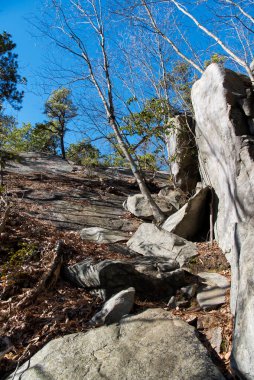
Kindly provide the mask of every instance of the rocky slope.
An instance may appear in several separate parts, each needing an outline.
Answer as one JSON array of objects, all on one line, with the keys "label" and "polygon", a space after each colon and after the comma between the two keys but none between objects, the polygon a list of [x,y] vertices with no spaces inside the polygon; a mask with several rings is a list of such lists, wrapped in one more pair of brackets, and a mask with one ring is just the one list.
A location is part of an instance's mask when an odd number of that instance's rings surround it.
[{"label": "rocky slope", "polygon": [[[134,369],[139,379],[168,378],[169,372],[177,380],[180,373],[187,380],[190,372],[193,378],[202,378],[221,379],[221,375],[216,366],[223,372],[225,378],[231,378],[228,367],[231,343],[232,322],[229,307],[228,291],[223,289],[223,295],[215,306],[200,303],[203,295],[210,300],[215,297],[214,290],[221,292],[218,281],[205,278],[205,272],[218,272],[229,280],[230,274],[227,262],[215,243],[212,247],[205,243],[197,243],[194,254],[187,262],[165,256],[155,255],[153,248],[149,255],[141,256],[121,241],[109,244],[101,243],[101,237],[109,239],[108,231],[125,235],[125,239],[134,238],[134,233],[143,222],[122,208],[121,203],[130,195],[134,195],[138,191],[130,175],[119,171],[95,171],[89,177],[83,168],[75,168],[59,159],[42,157],[42,165],[38,155],[23,156],[23,163],[12,163],[6,174],[6,196],[11,197],[12,206],[11,213],[1,237],[1,291],[0,310],[1,336],[9,339],[7,344],[2,338],[2,349],[1,368],[2,374],[17,369],[15,378],[21,375],[25,379],[34,378],[38,379],[45,375],[62,379],[62,367],[66,367],[66,380],[75,360],[78,370],[71,376],[78,379],[93,378],[116,373],[115,378],[133,378]],[[85,335],[92,328],[91,320],[95,314],[100,312],[103,300],[133,285],[136,291],[134,304],[130,313],[137,316],[122,321],[123,327],[100,327]],[[91,352],[91,359],[80,368],[81,357],[76,354],[79,344],[84,345],[83,338],[88,349],[91,333],[99,344]],[[51,347],[55,352],[58,341],[53,338],[72,333],[78,334],[62,339],[72,342],[72,346],[64,345],[63,351],[50,363],[46,361],[44,355],[51,357]],[[167,177],[159,174],[149,186],[156,193],[167,184]],[[53,342],[30,361],[34,369],[27,371],[20,365],[49,341]],[[164,332],[172,328],[175,335],[172,345],[174,350],[168,351],[169,337],[165,339]],[[131,335],[135,337],[142,328],[145,343],[138,348],[139,340],[132,344]],[[62,271],[60,277],[54,278],[48,274],[54,273],[60,256]],[[184,239],[165,231],[177,247]],[[114,372],[115,367],[111,363],[119,362],[118,371],[125,365],[127,372]],[[90,227],[101,227],[87,237],[83,236]],[[154,328],[161,330],[161,339],[151,335]],[[145,220],[146,224],[154,228],[154,236],[162,231]],[[144,310],[159,307],[160,310],[137,314]],[[99,347],[105,339],[108,343],[104,351]],[[167,353],[167,357],[159,355],[156,360],[155,352]],[[106,312],[112,321],[112,313],[107,305]],[[100,315],[93,320],[109,321]],[[193,337],[196,328],[199,340]],[[140,349],[139,361],[134,358]],[[59,202],[64,202],[63,207],[59,209]],[[182,212],[185,222],[188,215]],[[59,365],[55,366],[55,360],[59,360]],[[60,375],[53,371],[60,369]],[[175,192],[173,202],[176,207]],[[119,344],[119,350],[113,351]],[[72,364],[68,368],[68,359]],[[153,360],[158,361],[155,367]]]}]

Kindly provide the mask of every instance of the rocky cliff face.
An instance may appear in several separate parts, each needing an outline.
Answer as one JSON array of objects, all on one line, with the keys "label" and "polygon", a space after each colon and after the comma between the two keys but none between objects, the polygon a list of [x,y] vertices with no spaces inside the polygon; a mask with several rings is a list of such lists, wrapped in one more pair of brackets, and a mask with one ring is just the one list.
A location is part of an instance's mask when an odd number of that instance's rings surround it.
[{"label": "rocky cliff face", "polygon": [[250,80],[246,77],[223,68],[216,64],[212,64],[207,69],[200,80],[195,83],[192,90],[192,98],[196,120],[196,138],[199,154],[199,163],[203,182],[214,189],[214,231],[216,239],[230,261],[232,269],[232,283],[231,300],[232,310],[236,315],[236,322],[232,363],[241,378],[248,379],[254,379],[254,369],[252,364],[254,360],[254,342],[252,338],[252,328],[250,322],[250,317],[254,312],[253,282],[252,269],[254,265],[254,235],[249,229],[253,229],[251,221],[254,211],[254,95]]},{"label": "rocky cliff face", "polygon": [[186,192],[191,193],[195,190],[197,183],[200,179],[197,162],[198,162],[197,155],[197,151],[195,145],[195,126],[192,118],[182,115],[183,116],[178,115],[170,120],[171,127],[168,132],[167,139],[167,147],[169,159],[174,185]]}]

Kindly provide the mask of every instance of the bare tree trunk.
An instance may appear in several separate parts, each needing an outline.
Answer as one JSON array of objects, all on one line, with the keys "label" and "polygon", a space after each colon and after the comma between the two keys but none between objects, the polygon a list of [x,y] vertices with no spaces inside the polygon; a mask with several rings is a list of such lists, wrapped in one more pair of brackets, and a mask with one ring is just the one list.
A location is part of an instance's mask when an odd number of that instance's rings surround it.
[{"label": "bare tree trunk", "polygon": [[66,158],[66,155],[64,141],[64,136],[61,132],[60,140],[60,144],[62,157],[65,161]]},{"label": "bare tree trunk", "polygon": [[131,169],[139,187],[141,192],[147,200],[148,201],[152,211],[155,220],[159,225],[163,223],[163,222],[166,218],[164,214],[160,209],[152,197],[150,192],[146,185],[145,181],[135,162],[133,158],[129,152],[127,147],[124,141],[123,140],[118,127],[114,119],[113,120],[112,118],[110,123],[115,134],[119,145],[124,155],[130,164],[131,168]]},{"label": "bare tree trunk", "polygon": [[[62,19],[62,25],[60,29],[65,35],[69,36],[70,40],[75,43],[79,50],[79,53],[68,45],[64,44],[55,38],[53,38],[58,45],[65,50],[82,59],[89,73],[89,77],[101,100],[109,123],[113,130],[120,148],[126,158],[130,164],[133,174],[137,182],[141,192],[145,197],[149,203],[154,217],[157,223],[160,224],[165,220],[165,216],[153,199],[142,175],[129,151],[123,136],[120,131],[116,118],[113,95],[111,75],[109,69],[109,63],[105,40],[104,24],[102,18],[102,9],[100,1],[97,6],[95,0],[89,0],[90,12],[87,12],[85,8],[82,7],[80,2],[73,0],[71,2],[82,16],[83,21],[85,19],[87,24],[91,26],[92,30],[96,33],[98,40],[99,47],[101,51],[101,56],[102,62],[100,63],[103,68],[104,79],[101,83],[94,67],[93,62],[89,54],[83,41],[74,31],[69,24],[61,5],[58,4],[56,0],[52,0],[52,2]],[[106,89],[102,88],[105,84]]]}]

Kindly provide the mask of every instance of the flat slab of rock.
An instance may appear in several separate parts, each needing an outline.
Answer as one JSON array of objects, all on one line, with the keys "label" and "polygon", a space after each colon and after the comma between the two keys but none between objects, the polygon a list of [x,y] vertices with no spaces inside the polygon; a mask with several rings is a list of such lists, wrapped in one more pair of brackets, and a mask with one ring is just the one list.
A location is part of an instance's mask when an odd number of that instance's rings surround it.
[{"label": "flat slab of rock", "polygon": [[128,234],[121,231],[108,229],[99,227],[91,227],[89,228],[85,228],[81,230],[80,235],[83,240],[86,240],[95,242],[99,244],[113,243],[121,241],[126,241],[130,238]]},{"label": "flat slab of rock", "polygon": [[20,379],[31,380],[53,379],[70,380],[95,380],[104,379],[117,380],[121,379],[128,380],[153,380],[157,379],[164,380],[188,380],[192,379],[199,380],[224,380],[223,376],[211,361],[206,350],[196,336],[194,328],[190,326],[185,322],[177,319],[172,319],[169,312],[159,309],[150,309],[140,314],[122,319],[121,323],[90,330],[86,333],[71,334],[51,341],[18,369],[14,377],[10,375],[7,380],[16,380]]},{"label": "flat slab of rock", "polygon": [[46,172],[57,173],[59,174],[72,172],[72,166],[65,160],[58,156],[54,156],[46,153],[27,152],[25,153],[18,153],[19,158],[17,161],[13,161],[8,163],[6,169],[9,172],[18,172],[26,174],[31,173],[40,173],[44,174]]},{"label": "flat slab of rock", "polygon": [[144,299],[163,299],[171,297],[177,290],[184,286],[199,282],[199,278],[186,270],[179,268],[178,261],[166,259],[162,257],[140,257],[132,259],[124,260],[106,260],[96,263],[90,258],[83,261],[72,266],[65,268],[62,274],[66,280],[71,281],[75,286],[83,287],[100,296],[104,300],[108,299],[113,295],[121,291],[130,287],[134,287],[139,298]]},{"label": "flat slab of rock", "polygon": [[193,257],[197,256],[197,250],[195,244],[184,239],[174,234],[169,232],[162,229],[157,228],[154,224],[148,223],[143,223],[136,232],[127,243],[127,246],[134,251],[143,255],[150,256],[161,256],[166,258],[175,260],[182,266],[188,262]]},{"label": "flat slab of rock", "polygon": [[120,321],[122,317],[130,313],[134,303],[135,289],[132,287],[118,293],[112,297],[105,303],[100,311],[94,315],[90,322],[91,324],[96,325],[110,324],[115,323]]},{"label": "flat slab of rock", "polygon": [[[136,195],[129,196],[125,202],[123,204],[124,209],[128,211],[137,217],[142,219],[146,219],[148,220],[153,219],[153,214],[148,202],[146,198],[141,194],[134,194]],[[177,208],[171,202],[170,198],[156,195],[152,195],[154,200],[161,210],[165,215],[170,215],[177,211]]]},{"label": "flat slab of rock", "polygon": [[229,282],[227,278],[217,273],[203,272],[198,274],[202,281],[205,285],[198,292],[197,296],[197,300],[201,308],[206,309],[204,310],[214,309],[225,303],[226,299],[225,300],[226,293],[230,286]]},{"label": "flat slab of rock", "polygon": [[[207,208],[206,207],[207,199],[209,191],[209,187],[205,187],[205,188],[198,191],[193,197],[189,199],[188,203],[185,205],[178,211],[172,215],[166,220],[162,226],[162,228],[177,235],[189,240],[193,238],[198,235],[199,231],[201,231],[204,225],[205,221]],[[209,219],[209,213],[208,216]]]}]

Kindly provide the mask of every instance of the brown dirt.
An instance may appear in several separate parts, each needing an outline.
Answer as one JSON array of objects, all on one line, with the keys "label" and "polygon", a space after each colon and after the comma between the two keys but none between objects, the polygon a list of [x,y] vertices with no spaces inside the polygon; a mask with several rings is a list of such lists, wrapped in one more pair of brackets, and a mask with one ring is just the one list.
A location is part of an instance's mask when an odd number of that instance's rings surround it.
[{"label": "brown dirt", "polygon": [[[37,220],[31,216],[31,212],[41,206],[35,201],[24,202],[22,198],[15,195],[21,190],[30,189],[50,192],[58,188],[67,192],[83,188],[83,192],[89,189],[89,182],[84,183],[78,176],[67,181],[61,176],[47,176],[41,177],[12,174],[7,176],[7,190],[12,199],[12,211],[4,232],[0,237],[0,336],[8,336],[13,344],[12,350],[4,356],[0,363],[0,378],[5,374],[14,370],[18,363],[21,364],[52,339],[66,334],[89,330],[88,322],[101,305],[101,301],[83,289],[78,289],[60,279],[53,290],[42,292],[35,302],[23,310],[17,308],[18,302],[26,295],[29,290],[34,288],[48,268],[52,259],[57,241],[62,240],[64,244],[64,264],[70,265],[80,261],[87,257],[91,256],[98,260],[109,258],[116,259],[122,259],[121,254],[113,252],[105,245],[99,245],[82,241],[78,232],[59,230],[48,221]],[[231,349],[232,319],[230,312],[228,296],[227,303],[218,310],[207,312],[201,311],[195,303],[185,309],[179,309],[172,312],[175,316],[181,318],[198,327],[200,337],[212,353],[215,361],[221,368],[227,378],[234,378],[230,376],[229,359]],[[198,256],[191,264],[191,269],[196,273],[202,271],[216,271],[230,278],[230,271],[228,263],[215,242],[212,247],[207,243],[198,243]],[[210,329],[218,326],[222,327],[222,342],[219,354],[215,354],[207,339]],[[167,308],[166,303],[160,302],[141,301],[137,299],[134,308],[134,312],[150,307],[160,307]],[[103,191],[99,186],[96,191]],[[125,217],[132,217],[126,213]]]}]

